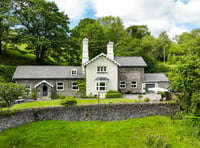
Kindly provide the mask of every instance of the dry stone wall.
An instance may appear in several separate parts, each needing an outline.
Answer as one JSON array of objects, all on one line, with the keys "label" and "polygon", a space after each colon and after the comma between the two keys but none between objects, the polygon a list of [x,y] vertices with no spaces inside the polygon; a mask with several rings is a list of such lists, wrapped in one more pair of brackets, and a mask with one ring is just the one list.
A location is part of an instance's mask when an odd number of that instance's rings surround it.
[{"label": "dry stone wall", "polygon": [[0,115],[0,131],[4,130],[5,129],[22,125],[28,123],[37,121],[48,120],[54,120],[77,121],[87,121],[92,120],[113,121],[131,119],[135,118],[139,118],[149,116],[159,115],[166,116],[171,114],[172,115],[176,114],[179,110],[180,108],[178,104],[160,103],[134,103],[132,104],[110,104],[88,105],[80,105],[61,107],[51,107],[45,108],[29,109],[21,110],[13,114],[9,115]]}]

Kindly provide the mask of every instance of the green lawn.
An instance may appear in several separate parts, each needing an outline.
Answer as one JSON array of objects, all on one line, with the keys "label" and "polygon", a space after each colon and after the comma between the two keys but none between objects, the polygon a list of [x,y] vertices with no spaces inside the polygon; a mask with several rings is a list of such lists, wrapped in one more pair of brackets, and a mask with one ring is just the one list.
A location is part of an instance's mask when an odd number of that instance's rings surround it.
[{"label": "green lawn", "polygon": [[[46,101],[37,101],[25,103],[21,103],[13,105],[10,109],[17,109],[32,108],[45,107],[56,106],[60,106],[61,100],[50,100]],[[127,99],[100,99],[100,103],[102,104],[106,103],[105,104],[112,102],[113,103],[134,103],[139,101]],[[98,99],[77,99],[77,103],[78,105],[89,104],[98,104]]]},{"label": "green lawn", "polygon": [[199,127],[197,128],[193,128],[188,125],[184,124],[183,120],[177,120],[176,119],[174,123],[170,118],[167,117],[156,116],[121,121],[109,121],[105,122],[101,121],[81,121],[77,122],[65,121],[44,121],[36,122],[24,125],[19,127],[6,130],[0,133],[0,148],[25,148],[23,147],[31,148],[163,148],[164,144],[168,146],[167,148],[195,148],[200,147],[200,140],[199,136],[195,136],[196,131],[200,131]]}]

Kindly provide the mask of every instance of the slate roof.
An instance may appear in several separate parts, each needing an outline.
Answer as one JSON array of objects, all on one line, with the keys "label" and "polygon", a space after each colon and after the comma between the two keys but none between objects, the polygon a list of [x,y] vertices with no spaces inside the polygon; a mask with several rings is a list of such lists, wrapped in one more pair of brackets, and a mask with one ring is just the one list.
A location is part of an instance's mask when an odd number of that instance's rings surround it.
[{"label": "slate roof", "polygon": [[167,77],[164,73],[146,73],[144,74],[144,78],[143,82],[169,82],[168,78]]},{"label": "slate roof", "polygon": [[[84,73],[83,75],[82,67],[80,66],[17,66],[17,67],[13,76],[14,81],[15,80],[18,79],[77,79],[84,78]],[[77,69],[77,76],[72,76],[71,74],[71,70],[73,69]]]},{"label": "slate roof", "polygon": [[147,65],[145,61],[144,61],[142,57],[128,56],[118,56],[114,57],[114,60],[116,61],[122,66],[133,67],[131,66],[142,67],[147,67]]}]

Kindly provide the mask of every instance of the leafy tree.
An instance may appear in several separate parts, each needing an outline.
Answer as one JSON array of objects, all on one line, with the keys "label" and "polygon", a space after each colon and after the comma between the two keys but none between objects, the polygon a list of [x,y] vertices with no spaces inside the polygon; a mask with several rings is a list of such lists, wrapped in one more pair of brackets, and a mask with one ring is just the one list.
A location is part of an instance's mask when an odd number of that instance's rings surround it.
[{"label": "leafy tree", "polygon": [[68,16],[61,12],[59,10],[55,3],[51,2],[47,2],[44,0],[14,0],[13,3],[14,9],[14,13],[15,17],[18,22],[18,24],[16,24],[16,30],[18,33],[18,42],[22,42],[27,44],[28,45],[26,49],[31,51],[32,52],[36,55],[36,60],[38,61],[42,61],[50,56],[54,58],[59,60],[59,56],[60,56],[62,52],[65,52],[66,44],[68,40],[69,26],[68,28],[69,21],[67,20],[69,20]]},{"label": "leafy tree", "polygon": [[121,39],[125,37],[125,33],[124,26],[122,20],[118,17],[108,16],[104,16],[106,17],[103,17],[98,20],[100,25],[103,27],[103,30],[106,38],[109,42],[109,40],[115,43],[116,43],[121,40]]},{"label": "leafy tree", "polygon": [[0,1],[0,56],[2,53],[3,43],[4,42],[2,41],[7,42],[9,34],[11,23],[11,15],[10,10],[11,12],[11,8],[10,1],[12,0],[2,0],[4,1]]},{"label": "leafy tree", "polygon": [[163,62],[167,61],[167,58],[168,50],[171,46],[171,41],[168,36],[166,32],[167,31],[164,31],[159,34],[159,38],[155,40],[157,42],[154,45],[154,47],[152,51],[152,56],[153,54],[155,58],[159,61],[165,61]]},{"label": "leafy tree", "polygon": [[124,37],[124,38],[120,40],[116,45],[115,43],[115,49],[114,51],[116,56],[138,56],[141,52],[142,54],[142,50],[140,46],[141,42],[141,40],[136,38]]},{"label": "leafy tree", "polygon": [[25,92],[25,86],[13,83],[0,83],[0,96],[6,103],[9,108],[15,100],[19,98],[19,96],[22,96]]},{"label": "leafy tree", "polygon": [[144,36],[149,35],[150,35],[150,32],[146,25],[133,25],[131,26],[126,29],[127,33],[127,35],[133,38],[137,38],[142,39]]},{"label": "leafy tree", "polygon": [[16,68],[17,67],[12,66],[8,66],[0,65],[0,82],[4,83],[7,82],[12,82],[13,81],[12,78],[13,75]]},{"label": "leafy tree", "polygon": [[173,68],[170,75],[171,79],[171,87],[176,91],[183,93],[183,97],[180,98],[181,103],[182,107],[188,111],[191,104],[191,100],[192,96],[194,93],[199,91],[200,87],[200,60],[198,56],[199,55],[193,54],[188,54],[184,56],[177,62],[177,66]]},{"label": "leafy tree", "polygon": [[79,48],[79,53],[81,53],[81,47],[82,39],[84,38],[88,38],[89,40],[89,55],[90,59],[96,56],[102,52],[106,53],[106,47],[107,41],[103,32],[103,29],[101,25],[99,25],[98,21],[93,19],[85,18],[87,19],[84,19],[80,20],[79,24],[71,31],[71,34],[70,41],[74,41],[72,45],[72,49],[73,47],[76,48],[78,50]]},{"label": "leafy tree", "polygon": [[200,93],[198,92],[194,93],[192,96],[192,98],[191,103],[192,101],[191,107],[191,111],[194,115],[199,116],[200,116]]}]

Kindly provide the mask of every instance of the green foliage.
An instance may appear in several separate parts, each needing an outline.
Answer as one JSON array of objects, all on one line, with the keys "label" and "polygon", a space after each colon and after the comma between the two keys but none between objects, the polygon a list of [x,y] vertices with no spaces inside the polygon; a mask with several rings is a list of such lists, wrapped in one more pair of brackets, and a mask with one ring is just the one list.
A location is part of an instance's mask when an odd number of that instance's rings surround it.
[{"label": "green foliage", "polygon": [[62,12],[60,12],[56,4],[52,2],[47,2],[44,0],[39,0],[35,1],[31,0],[14,0],[12,4],[13,4],[14,9],[13,13],[17,22],[16,26],[17,36],[18,40],[16,41],[19,43],[26,43],[27,45],[26,49],[30,51],[36,55],[37,62],[38,61],[42,61],[46,58],[50,57],[56,59],[57,61],[62,60],[59,58],[62,52],[62,55],[65,51],[66,47],[68,47],[67,43],[68,39],[69,27],[68,28],[69,20],[68,22],[69,19],[67,15],[66,15]]},{"label": "green foliage", "polygon": [[192,98],[191,103],[192,101],[191,106],[191,112],[196,116],[200,116],[200,94],[198,91],[196,94],[195,92],[192,96]]},{"label": "green foliage", "polygon": [[149,102],[150,100],[147,96],[145,99],[144,97],[144,102]]},{"label": "green foliage", "polygon": [[7,105],[5,101],[0,97],[0,108],[6,107]]},{"label": "green foliage", "polygon": [[37,94],[35,93],[31,93],[31,97],[33,98],[37,98]]},{"label": "green foliage", "polygon": [[14,66],[10,66],[0,65],[0,82],[12,82],[12,77],[14,73],[15,69],[15,67]]},{"label": "green foliage", "polygon": [[103,30],[107,41],[109,41],[109,40],[115,43],[116,43],[125,37],[125,32],[123,23],[121,19],[122,18],[110,16],[104,16],[106,17],[102,17],[98,20],[100,25],[103,27]]},{"label": "green foliage", "polygon": [[61,100],[61,105],[67,106],[72,105],[73,105],[77,104],[77,100],[73,97],[67,96],[66,99]]},{"label": "green foliage", "polygon": [[85,79],[83,80],[77,80],[78,88],[79,88],[79,92],[83,93],[84,95],[86,92],[86,80]]},{"label": "green foliage", "polygon": [[182,92],[183,96],[180,99],[182,108],[189,112],[189,109],[191,105],[191,100],[193,93],[199,91],[200,77],[200,60],[198,55],[190,53],[186,54],[188,55],[182,56],[182,58],[177,62],[177,66],[173,68],[170,74],[171,80],[171,86],[175,91]]},{"label": "green foliage", "polygon": [[25,92],[25,86],[13,83],[0,83],[0,96],[6,103],[8,107],[10,107],[14,101],[24,94]]},{"label": "green foliage", "polygon": [[51,98],[54,99],[65,99],[65,96],[64,95],[60,95],[56,94],[57,95],[52,95]]},{"label": "green foliage", "polygon": [[179,120],[174,122],[167,117],[157,116],[153,116],[149,117],[128,120],[120,121],[80,121],[76,122],[72,121],[56,121],[52,120],[48,121],[42,121],[26,124],[19,127],[6,130],[0,133],[0,139],[1,147],[5,148],[9,148],[14,146],[17,148],[24,147],[33,148],[40,147],[44,148],[55,147],[64,147],[87,148],[100,148],[105,147],[124,148],[122,147],[131,148],[164,148],[165,141],[170,148],[187,148],[192,147],[196,148],[199,147],[199,139],[195,138],[191,133],[195,134],[194,130],[197,129],[189,126],[193,124],[192,120],[189,125],[183,124],[183,121]]},{"label": "green foliage", "polygon": [[120,92],[112,90],[111,90],[109,91],[105,94],[106,99],[107,98],[121,98],[122,96],[122,94]]},{"label": "green foliage", "polygon": [[10,4],[11,0],[4,0],[0,2],[0,13],[1,11],[0,16],[0,55],[2,54],[3,46],[3,42],[7,42],[5,43],[9,42],[10,38],[9,37],[10,28],[12,25],[12,18],[10,13],[11,11],[11,7],[12,5]]},{"label": "green foliage", "polygon": [[[93,19],[92,19],[87,18],[80,20],[79,24],[73,29],[71,35],[70,39],[73,40],[78,41],[80,42],[72,42],[75,44],[71,46],[74,47],[74,46],[79,49],[82,47],[80,43],[81,43],[82,39],[86,37],[87,38],[89,39],[89,57],[90,59],[93,58],[99,54],[103,52],[104,53],[106,53],[106,45],[108,41],[106,40],[103,28],[99,23],[98,21]],[[81,51],[80,52],[81,54]]]},{"label": "green foliage", "polygon": [[137,38],[141,39],[145,36],[147,35],[148,37],[150,34],[150,32],[146,25],[133,25],[131,26],[126,29],[128,36],[131,36],[133,38]]}]

